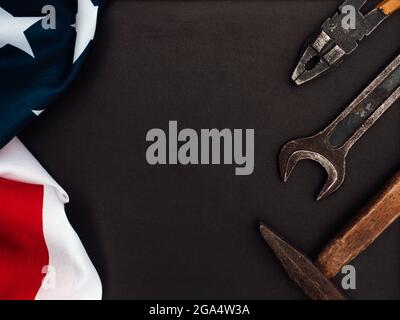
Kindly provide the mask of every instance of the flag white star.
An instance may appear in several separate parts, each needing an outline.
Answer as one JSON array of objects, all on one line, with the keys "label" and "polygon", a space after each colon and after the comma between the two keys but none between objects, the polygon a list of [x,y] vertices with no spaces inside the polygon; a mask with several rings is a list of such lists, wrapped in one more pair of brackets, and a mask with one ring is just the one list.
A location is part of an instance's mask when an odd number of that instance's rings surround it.
[{"label": "flag white star", "polygon": [[88,45],[94,38],[95,33],[96,29],[98,10],[98,6],[94,6],[91,0],[78,0],[78,11],[76,17],[76,22],[73,26],[76,30],[77,35],[76,37],[74,54],[73,63],[75,63],[85,50]]},{"label": "flag white star", "polygon": [[24,32],[37,22],[44,18],[42,17],[15,17],[0,7],[0,48],[4,47],[4,46],[9,44],[25,52],[34,58],[34,54],[30,45],[26,37]]},{"label": "flag white star", "polygon": [[31,110],[33,114],[34,113],[37,117],[38,116],[45,111],[43,110],[45,109],[38,109],[36,110]]}]

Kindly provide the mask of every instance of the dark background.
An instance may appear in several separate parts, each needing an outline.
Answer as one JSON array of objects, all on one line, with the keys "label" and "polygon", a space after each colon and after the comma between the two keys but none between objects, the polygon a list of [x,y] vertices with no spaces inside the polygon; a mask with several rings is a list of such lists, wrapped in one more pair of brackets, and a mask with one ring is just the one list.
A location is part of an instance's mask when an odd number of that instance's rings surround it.
[{"label": "dark background", "polygon": [[[347,179],[342,188],[327,200],[317,203],[315,198],[325,179],[323,169],[313,162],[302,162],[288,183],[282,183],[278,175],[277,158],[280,148],[287,140],[312,134],[326,126],[399,52],[400,18],[397,14],[360,45],[360,49],[333,73],[298,89],[289,80],[304,41],[343,1],[110,1],[99,22],[97,37],[88,60],[76,82],[59,101],[21,135],[23,142],[68,192],[71,197],[67,212],[101,276],[104,286],[104,298],[165,299],[299,299],[306,298],[288,278],[257,232],[256,221],[262,219],[285,236],[294,245],[313,257],[400,166],[399,104],[385,115],[349,153]],[[235,176],[233,166],[149,166],[145,160],[147,130],[157,127],[167,129],[169,120],[178,120],[179,128],[255,128],[255,173],[250,176]],[[397,222],[353,263],[357,270],[357,290],[346,293],[354,299],[400,298],[400,226]]]}]

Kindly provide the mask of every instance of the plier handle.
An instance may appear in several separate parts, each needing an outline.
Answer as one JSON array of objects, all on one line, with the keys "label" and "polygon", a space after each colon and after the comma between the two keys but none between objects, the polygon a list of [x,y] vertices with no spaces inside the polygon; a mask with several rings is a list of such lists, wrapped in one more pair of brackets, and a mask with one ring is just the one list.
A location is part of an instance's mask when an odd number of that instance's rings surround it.
[{"label": "plier handle", "polygon": [[[368,0],[346,0],[340,7],[338,12],[332,17],[325,21],[317,37],[313,37],[306,47],[298,64],[291,78],[299,85],[314,79],[328,72],[341,62],[345,57],[356,50],[360,41],[371,34],[378,26],[390,16],[400,9],[400,0],[385,0],[378,4],[371,12],[365,14],[360,11]],[[346,10],[349,6],[355,8],[354,26],[350,26],[345,23],[348,19],[350,13]]]},{"label": "plier handle", "polygon": [[400,10],[400,0],[384,0],[376,7],[381,10],[385,13],[385,15],[389,16],[394,13],[398,10]]}]

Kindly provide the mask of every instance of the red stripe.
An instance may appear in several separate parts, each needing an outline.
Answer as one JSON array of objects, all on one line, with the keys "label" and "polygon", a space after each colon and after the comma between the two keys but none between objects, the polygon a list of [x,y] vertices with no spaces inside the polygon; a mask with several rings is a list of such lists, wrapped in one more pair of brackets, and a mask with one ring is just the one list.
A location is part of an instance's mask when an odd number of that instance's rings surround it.
[{"label": "red stripe", "polygon": [[42,272],[43,267],[48,265],[49,257],[43,231],[43,200],[44,190],[43,186],[27,184],[8,180],[0,178],[0,299],[34,299],[41,285],[42,280],[44,276]]}]

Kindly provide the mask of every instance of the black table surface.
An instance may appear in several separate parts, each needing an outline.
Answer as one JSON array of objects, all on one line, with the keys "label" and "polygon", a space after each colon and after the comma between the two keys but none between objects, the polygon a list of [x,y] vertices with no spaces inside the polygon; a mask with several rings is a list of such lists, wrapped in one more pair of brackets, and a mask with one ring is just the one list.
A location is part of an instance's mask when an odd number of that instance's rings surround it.
[{"label": "black table surface", "polygon": [[[256,223],[261,218],[312,258],[397,170],[400,164],[399,102],[355,146],[349,153],[347,179],[341,190],[327,200],[316,202],[315,198],[325,179],[325,172],[317,164],[307,161],[299,166],[288,183],[284,184],[278,175],[277,156],[282,145],[293,138],[311,135],[326,125],[398,54],[400,21],[397,14],[360,45],[358,50],[330,75],[299,88],[289,81],[304,40],[338,7],[341,1],[110,1],[99,22],[96,38],[88,59],[76,81],[58,101],[19,136],[45,167],[70,194],[71,202],[67,207],[68,216],[80,236],[102,279],[105,299],[306,299],[301,290],[294,286],[257,232]],[[180,128],[255,128],[255,172],[249,176],[235,176],[233,166],[149,166],[145,160],[147,130],[158,127],[167,129],[169,120],[177,120]],[[357,289],[345,292],[352,299],[400,299],[400,226],[397,221],[365,252],[353,262],[357,272]],[[334,280],[340,284],[340,275]]]}]

